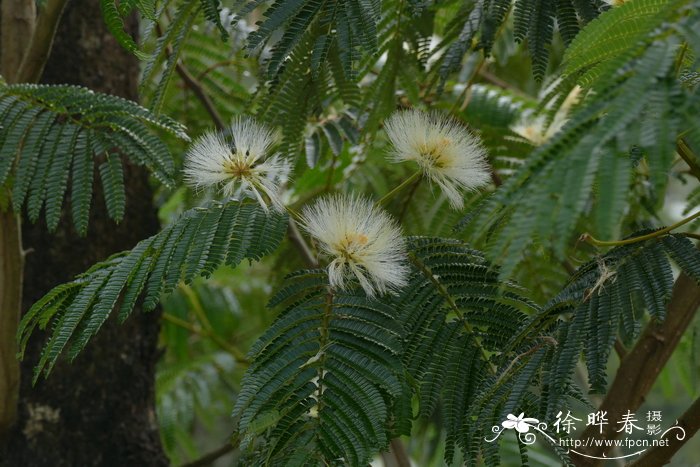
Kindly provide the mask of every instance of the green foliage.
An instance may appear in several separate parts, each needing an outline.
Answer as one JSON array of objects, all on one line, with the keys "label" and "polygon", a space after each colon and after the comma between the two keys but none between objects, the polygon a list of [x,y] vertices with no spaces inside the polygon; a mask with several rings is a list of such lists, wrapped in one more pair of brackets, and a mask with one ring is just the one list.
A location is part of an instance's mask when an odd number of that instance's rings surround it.
[{"label": "green foliage", "polygon": [[480,441],[507,415],[530,406],[529,398],[534,397],[529,388],[537,376],[537,371],[547,350],[546,346],[529,341],[520,343],[513,339],[523,327],[529,316],[539,314],[539,307],[524,297],[523,291],[513,284],[500,284],[497,273],[482,254],[458,241],[446,239],[413,237],[410,244],[410,260],[413,271],[408,286],[391,302],[405,331],[403,362],[417,389],[421,417],[430,417],[440,400],[443,421],[447,434],[445,458],[450,463],[456,446],[461,447],[465,461],[474,461],[481,454],[497,465],[498,448]]},{"label": "green foliage", "polygon": [[226,391],[223,395],[218,394],[222,379],[235,368],[235,361],[230,354],[220,351],[215,351],[193,358],[163,365],[162,369],[157,373],[156,380],[157,393],[156,398],[157,414],[165,449],[170,452],[175,451],[177,445],[187,444],[188,432],[198,415],[204,413],[214,405],[228,415],[229,410],[215,403],[219,400],[232,397],[232,391]]},{"label": "green foliage", "polygon": [[[495,190],[466,194],[467,214],[450,210],[438,188],[427,183],[409,185],[384,206],[404,225],[408,238],[409,285],[396,293],[369,300],[358,287],[331,292],[325,270],[303,270],[290,274],[268,304],[275,314],[259,309],[279,279],[302,264],[290,242],[261,267],[264,278],[251,271],[220,271],[228,280],[179,288],[179,305],[168,304],[164,337],[168,350],[159,372],[158,404],[164,439],[177,464],[197,455],[191,431],[216,410],[234,406],[236,458],[242,465],[366,465],[396,437],[411,434],[411,443],[429,444],[433,463],[500,465],[527,460],[531,448],[510,442],[503,448],[483,440],[511,413],[548,420],[573,401],[588,403],[573,375],[580,359],[586,363],[590,393],[605,393],[612,346],[633,344],[644,323],[663,320],[673,287],[673,264],[700,283],[700,253],[684,234],[666,234],[599,253],[576,238],[586,231],[604,240],[659,223],[674,175],[686,183],[698,168],[700,98],[697,89],[700,20],[695,0],[634,0],[612,8],[597,0],[352,1],[294,0],[232,2],[228,11],[219,0],[181,0],[159,4],[140,0],[102,1],[106,20],[120,42],[135,53],[151,50],[143,69],[142,91],[152,110],[179,116],[199,132],[211,126],[210,117],[249,113],[280,131],[279,151],[294,161],[294,176],[287,186],[294,211],[321,193],[362,192],[378,198],[410,175],[409,165],[388,162],[382,122],[399,107],[442,109],[477,133],[488,150]],[[147,124],[184,137],[180,127],[137,106],[91,99],[70,88],[5,88],[16,90],[0,98],[3,146],[17,157],[0,159],[2,181],[13,188],[12,200],[36,218],[45,202],[50,226],[56,224],[68,180],[72,180],[74,217],[86,219],[95,172],[103,183],[108,213],[117,220],[123,215],[124,193],[121,153],[168,181],[174,172],[165,145],[146,132]],[[35,375],[48,374],[63,351],[75,357],[115,309],[125,320],[143,295],[143,309],[151,309],[180,283],[211,275],[215,268],[274,253],[281,241],[289,219],[244,203],[228,201],[190,210],[156,235],[49,292],[25,316],[19,334],[23,346],[36,326],[54,328]],[[135,8],[150,20],[141,49],[123,31],[122,18]],[[193,202],[182,188],[165,205],[171,215]],[[35,91],[75,93],[62,101],[25,96]],[[700,190],[690,186],[686,214],[700,206]],[[249,33],[247,22],[255,8],[265,9],[257,28]],[[570,462],[559,446],[550,446],[563,463]],[[259,334],[246,359],[240,355]]]},{"label": "green foliage", "polygon": [[[677,10],[689,2],[683,0],[643,0],[631,2],[625,2],[621,6],[610,10],[590,23],[583,33],[578,35],[564,55],[565,74],[571,74],[586,70],[589,75],[595,72],[589,68],[597,66],[603,66],[609,69],[612,65],[616,68],[620,66],[620,60],[630,59],[630,54],[639,53],[640,44],[657,28],[670,18],[677,14]],[[613,58],[613,63],[603,63]]]},{"label": "green foliage", "polygon": [[100,0],[100,5],[105,23],[112,34],[125,49],[142,59],[146,59],[148,56],[140,50],[133,38],[124,30],[124,25],[123,18],[131,13],[132,9],[137,9],[144,12],[144,16],[148,16],[153,17],[153,13],[155,6],[155,2],[151,1],[131,1],[117,2],[114,0]]},{"label": "green foliage", "polygon": [[[149,54],[142,51],[131,36],[124,30],[124,19],[135,11],[139,12],[143,18],[156,22],[162,10],[157,11],[155,0],[125,0],[117,2],[116,0],[99,0],[105,23],[120,45],[143,60],[150,60],[154,58]],[[222,24],[220,15],[221,7],[221,0],[193,0],[184,2],[190,9],[197,6],[203,10],[205,18],[217,27],[221,36],[221,40],[226,41],[229,37],[228,32]]]},{"label": "green foliage", "polygon": [[12,206],[18,212],[25,207],[31,220],[36,221],[44,205],[48,229],[53,231],[58,224],[70,179],[73,220],[76,230],[83,235],[87,232],[87,222],[93,194],[93,167],[98,166],[109,214],[116,222],[122,219],[125,201],[122,162],[121,156],[125,155],[132,163],[145,166],[164,184],[171,184],[174,173],[174,167],[170,151],[152,132],[152,128],[164,130],[183,140],[188,140],[183,127],[167,117],[158,117],[133,102],[73,86],[46,86],[21,84],[0,87],[0,185],[6,184],[12,189]]},{"label": "green foliage", "polygon": [[[573,239],[572,235],[579,220],[593,213],[598,235],[605,236],[618,230],[626,204],[627,185],[631,181],[634,162],[632,155],[637,152],[643,153],[648,166],[654,203],[660,200],[665,189],[674,153],[676,136],[681,133],[697,131],[697,119],[687,118],[700,103],[697,94],[682,87],[675,77],[676,71],[674,60],[677,54],[680,37],[664,33],[670,32],[668,23],[665,29],[655,29],[650,35],[664,37],[655,40],[645,37],[648,47],[636,47],[637,54],[630,57],[613,69],[599,69],[595,83],[586,82],[594,88],[575,109],[566,125],[548,141],[534,151],[525,165],[485,202],[472,224],[471,234],[489,242],[488,251],[491,257],[504,258],[503,275],[510,275],[523,257],[523,253],[536,237],[550,245],[560,258]],[[575,84],[565,78],[556,91],[566,93]],[[610,13],[605,13],[596,21],[597,26],[607,21]],[[628,14],[636,19],[637,9],[627,9]],[[683,19],[683,8],[674,12]],[[616,25],[619,20],[615,14],[611,19]],[[617,73],[620,65],[626,73]]]},{"label": "green foliage", "polygon": [[[331,47],[337,48],[343,69],[347,76],[352,76],[356,52],[360,48],[371,55],[377,51],[377,29],[376,21],[380,14],[380,2],[373,0],[350,0],[346,2],[327,2],[320,0],[276,0],[264,13],[265,19],[258,23],[259,28],[250,35],[248,41],[248,49],[252,51],[270,40],[275,31],[282,28],[284,32],[280,38],[274,42],[267,65],[267,73],[270,78],[276,76],[284,61],[302,40],[309,30],[317,30],[313,37],[312,56],[319,57],[311,62],[320,62]],[[260,4],[259,0],[254,0],[248,4],[248,8],[252,8]]]},{"label": "green foliage", "polygon": [[181,280],[188,284],[197,276],[208,276],[222,264],[235,266],[244,259],[257,260],[277,247],[286,229],[287,219],[285,215],[267,214],[259,206],[235,201],[225,203],[211,202],[207,206],[190,210],[158,234],[140,242],[133,250],[115,255],[103,262],[97,264],[73,281],[55,288],[33,306],[23,317],[18,333],[22,353],[28,339],[35,327],[45,328],[50,322],[53,327],[52,335],[45,347],[35,373],[35,380],[43,373],[48,376],[61,353],[67,348],[71,359],[75,358],[105,322],[114,310],[118,308],[118,319],[123,322],[132,313],[139,297],[144,294],[143,310],[152,310],[157,304],[161,295],[170,293]]}]

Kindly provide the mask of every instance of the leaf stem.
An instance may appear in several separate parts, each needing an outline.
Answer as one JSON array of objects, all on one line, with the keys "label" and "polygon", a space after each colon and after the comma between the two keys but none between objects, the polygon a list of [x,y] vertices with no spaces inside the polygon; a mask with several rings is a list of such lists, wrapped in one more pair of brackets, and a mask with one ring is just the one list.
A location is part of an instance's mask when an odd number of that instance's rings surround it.
[{"label": "leaf stem", "polygon": [[679,221],[674,224],[650,233],[636,237],[626,239],[622,240],[608,241],[599,240],[587,233],[586,233],[581,236],[581,240],[596,246],[615,246],[631,244],[647,240],[661,236],[692,221],[700,216],[700,211],[699,211]]},{"label": "leaf stem", "polygon": [[400,184],[386,194],[374,204],[378,207],[383,205],[390,199],[422,175],[422,171],[418,170]]},{"label": "leaf stem", "polygon": [[677,142],[676,150],[678,154],[688,166],[691,174],[700,180],[700,166],[698,163],[697,158],[690,148],[683,139],[684,138],[679,138]]},{"label": "leaf stem", "polygon": [[250,363],[241,350],[233,346],[211,331],[198,327],[191,323],[185,320],[167,313],[162,313],[162,319],[202,337],[209,338],[220,347],[224,350],[230,353],[239,364],[247,366]]},{"label": "leaf stem", "polygon": [[[409,259],[423,274],[434,286],[443,297],[449,306],[455,314],[465,330],[472,338],[479,349],[485,362],[490,363],[490,360],[486,351],[478,340],[477,333],[455,302],[447,289],[436,277],[427,265],[413,253],[409,253]],[[496,369],[491,363],[489,368],[494,374]]]}]

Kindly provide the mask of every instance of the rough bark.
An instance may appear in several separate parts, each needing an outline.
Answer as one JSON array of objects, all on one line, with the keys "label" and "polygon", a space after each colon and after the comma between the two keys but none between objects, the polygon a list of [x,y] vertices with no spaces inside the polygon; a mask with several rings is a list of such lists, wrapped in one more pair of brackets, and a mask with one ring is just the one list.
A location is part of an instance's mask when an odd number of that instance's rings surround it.
[{"label": "rough bark", "polygon": [[19,224],[14,213],[10,210],[3,211],[0,206],[0,439],[4,439],[9,429],[16,422],[16,411],[20,373],[19,363],[16,358],[17,345],[16,340],[16,330],[18,325],[21,302],[22,275],[23,263]]},{"label": "rough bark", "polygon": [[[17,344],[15,335],[21,311],[21,296],[23,272],[23,253],[21,241],[21,224],[17,215],[12,211],[9,201],[9,193],[1,186],[5,201],[5,206],[0,205],[0,440],[4,439],[16,418],[20,371],[19,363],[16,358]],[[18,67],[25,53],[26,38],[31,37],[34,29],[36,8],[34,0],[4,0],[0,6],[0,63],[0,72],[8,82],[13,82]]]},{"label": "rough bark", "polygon": [[[111,319],[73,363],[61,360],[47,380],[31,385],[32,371],[46,336],[38,333],[30,341],[22,367],[18,419],[8,443],[0,449],[0,466],[154,466],[167,465],[158,434],[154,408],[154,370],[158,355],[159,312],[144,314],[138,308],[124,326]],[[88,238],[79,238],[72,227],[68,207],[57,232],[50,235],[41,221],[37,226],[24,221],[23,236],[25,248],[34,250],[27,256],[23,305],[24,311],[54,286],[64,282],[115,252],[133,247],[138,241],[155,233],[158,228],[156,213],[151,203],[152,195],[146,172],[128,165],[125,171],[127,206],[124,222],[116,226],[107,216],[101,192],[94,195]],[[106,29],[100,18],[99,2],[88,0],[71,0],[67,7],[42,78],[42,82],[80,84],[95,90],[136,99],[138,62],[120,47]]]}]

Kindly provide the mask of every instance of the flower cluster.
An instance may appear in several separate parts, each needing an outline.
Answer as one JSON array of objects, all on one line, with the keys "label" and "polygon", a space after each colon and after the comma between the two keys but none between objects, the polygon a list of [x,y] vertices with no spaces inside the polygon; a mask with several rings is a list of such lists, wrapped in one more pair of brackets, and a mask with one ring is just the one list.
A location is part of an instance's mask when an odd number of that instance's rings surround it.
[{"label": "flower cluster", "polygon": [[[334,195],[321,198],[304,210],[301,218],[304,230],[315,239],[321,252],[329,257],[328,274],[331,287],[346,289],[353,276],[369,297],[406,286],[409,269],[406,264],[406,244],[400,228],[390,215],[366,198],[349,195]],[[274,143],[273,132],[251,119],[237,119],[231,126],[231,145],[221,133],[208,133],[196,140],[188,152],[185,164],[186,181],[195,187],[218,187],[228,196],[246,193],[254,196],[267,211],[267,204],[263,194],[276,209],[284,209],[280,196],[280,190],[289,173],[289,163],[278,155],[270,155]],[[395,162],[415,161],[426,178],[440,187],[454,208],[463,207],[463,191],[472,191],[487,184],[491,178],[485,151],[478,138],[461,125],[437,114],[429,114],[416,110],[396,112],[385,124],[387,134],[394,147],[392,157]]]},{"label": "flower cluster", "polygon": [[225,196],[239,196],[248,194],[256,198],[263,208],[267,210],[267,203],[263,198],[262,194],[266,195],[272,205],[279,211],[284,211],[284,206],[281,199],[281,186],[287,179],[290,169],[289,163],[277,154],[270,156],[271,148],[274,143],[274,136],[272,131],[264,125],[258,124],[255,120],[238,118],[231,125],[231,143],[227,142],[224,134],[217,132],[208,132],[194,142],[187,153],[184,168],[185,178],[188,183],[196,188],[209,187],[220,187]]}]

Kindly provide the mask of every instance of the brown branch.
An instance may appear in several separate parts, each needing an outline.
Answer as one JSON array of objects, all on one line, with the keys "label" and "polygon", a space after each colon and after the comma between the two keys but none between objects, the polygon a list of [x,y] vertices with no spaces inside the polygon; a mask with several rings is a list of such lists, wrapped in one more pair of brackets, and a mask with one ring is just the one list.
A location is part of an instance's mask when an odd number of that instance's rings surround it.
[{"label": "brown branch", "polygon": [[[210,98],[204,90],[200,82],[193,76],[189,72],[183,63],[182,63],[177,56],[176,70],[178,74],[184,82],[193,92],[202,104],[219,130],[225,129],[226,125],[223,119],[218,112]],[[162,29],[159,23],[156,23],[156,31],[158,38],[162,37],[163,33]],[[169,45],[165,48],[166,57],[168,58],[174,53],[171,46]]]},{"label": "brown branch", "polygon": [[668,444],[656,446],[647,451],[638,459],[628,465],[631,467],[654,467],[667,464],[680,448],[697,433],[700,428],[700,398],[698,398],[686,411],[678,421],[677,425],[684,429],[685,435],[682,439],[678,439],[677,434],[680,433],[676,430],[672,430],[668,432],[664,439],[668,440]]},{"label": "brown branch", "polygon": [[[24,254],[22,246],[20,218],[12,211],[9,192],[2,192],[0,202],[0,439],[5,437],[16,420],[20,381],[20,366],[16,355],[18,349],[16,335],[20,318],[24,268]],[[0,6],[0,72],[10,84],[16,82],[19,68],[27,46],[27,40],[34,37],[36,8],[34,0],[3,0]]]},{"label": "brown branch", "polygon": [[188,87],[192,90],[195,95],[200,101],[208,113],[219,130],[223,130],[226,126],[226,125],[223,119],[219,114],[211,100],[204,90],[201,84],[197,79],[193,77],[182,63],[178,62],[176,66],[176,70],[178,74],[183,80]]},{"label": "brown branch", "polygon": [[411,465],[410,460],[403,444],[399,438],[395,438],[390,441],[389,450],[381,453],[382,460],[385,466],[386,467],[410,467]]},{"label": "brown branch", "polygon": [[48,0],[45,6],[40,12],[38,16],[35,29],[16,75],[16,82],[28,82],[33,83],[39,81],[45,64],[50,53],[56,31],[65,7],[67,0]]},{"label": "brown branch", "polygon": [[[608,392],[598,410],[606,411],[610,423],[604,426],[601,434],[598,426],[590,425],[583,432],[580,439],[594,438],[605,439],[614,439],[619,435],[617,423],[628,410],[634,412],[641,406],[661,371],[675,349],[680,339],[692,320],[700,304],[700,287],[693,279],[682,273],[675,282],[670,302],[667,307],[667,316],[663,322],[653,321],[649,323],[636,343],[621,362],[620,366]],[[602,461],[574,455],[572,459],[578,467],[599,465]],[[583,453],[592,456],[601,457],[611,448],[604,446],[584,448]]]}]

